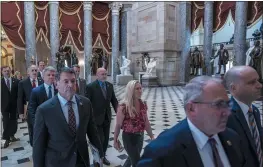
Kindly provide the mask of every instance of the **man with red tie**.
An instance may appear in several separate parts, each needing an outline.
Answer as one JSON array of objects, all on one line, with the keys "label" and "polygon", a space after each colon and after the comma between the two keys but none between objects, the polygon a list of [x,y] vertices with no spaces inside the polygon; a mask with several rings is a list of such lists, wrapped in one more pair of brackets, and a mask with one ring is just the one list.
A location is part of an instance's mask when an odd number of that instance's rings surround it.
[{"label": "man with red tie", "polygon": [[3,148],[7,148],[11,142],[17,141],[17,140],[14,136],[17,130],[17,103],[16,105],[17,98],[18,86],[19,80],[16,79],[12,77],[10,77],[11,71],[10,67],[8,66],[2,66],[1,70],[3,77],[1,80],[1,109],[3,120],[3,132],[2,137],[5,141]]},{"label": "man with red tie", "polygon": [[261,93],[262,86],[259,80],[259,76],[257,72],[252,67],[246,66],[236,66],[227,71],[224,78],[225,83],[232,96],[231,99],[232,104],[231,114],[229,117],[227,127],[228,127],[234,130],[239,134],[245,148],[247,156],[252,165],[250,166],[262,167],[263,159],[262,160],[263,140],[263,134],[260,116],[260,112],[256,106],[252,105],[252,102],[256,100],[260,97]]},{"label": "man with red tie", "polygon": [[76,85],[76,93],[80,95],[85,96],[86,86],[86,80],[82,78],[79,77],[80,73],[80,66],[76,64],[77,65],[73,65],[73,69],[76,75],[76,82],[77,80]]},{"label": "man with red tie", "polygon": [[[26,78],[20,81],[18,85],[18,97],[17,101],[18,113],[23,115],[23,120],[27,119],[27,106],[28,102],[29,102],[32,89],[42,84],[43,84],[43,80],[41,78],[37,78],[37,66],[33,65],[31,65],[27,70],[29,77]],[[27,120],[29,133],[29,137],[31,146],[32,146],[32,124]]]}]

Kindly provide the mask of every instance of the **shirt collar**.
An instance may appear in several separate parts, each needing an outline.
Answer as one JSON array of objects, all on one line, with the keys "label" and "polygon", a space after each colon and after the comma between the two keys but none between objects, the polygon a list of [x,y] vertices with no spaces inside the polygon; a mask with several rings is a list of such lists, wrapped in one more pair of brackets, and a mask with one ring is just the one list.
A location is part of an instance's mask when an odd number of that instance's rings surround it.
[{"label": "shirt collar", "polygon": [[[68,101],[64,98],[58,93],[58,98],[61,105],[64,106],[66,105]],[[74,95],[71,100],[74,105],[76,102],[76,100],[75,95]]]},{"label": "shirt collar", "polygon": [[[201,131],[188,119],[187,120],[188,124],[191,131],[194,139],[195,139],[196,144],[199,149],[202,150],[207,143],[209,139],[210,138]],[[218,135],[216,134],[217,135],[213,135],[212,138],[214,138],[218,144],[220,141]]]},{"label": "shirt collar", "polygon": [[[248,114],[249,108],[249,106],[238,100],[234,97],[233,97],[236,101],[240,107],[244,115]],[[251,107],[252,109],[252,106]]]},{"label": "shirt collar", "polygon": [[4,76],[5,81],[12,79],[10,78],[12,77],[6,78]]},{"label": "shirt collar", "polygon": [[47,89],[49,88],[50,85],[52,89],[53,88],[53,84],[49,85],[45,83],[44,84],[45,89]]},{"label": "shirt collar", "polygon": [[102,85],[103,82],[106,86],[106,83],[99,80],[98,81],[101,87]]},{"label": "shirt collar", "polygon": [[[38,79],[36,77],[35,82],[38,82]],[[34,79],[30,78],[30,81],[33,82],[33,80]]]}]

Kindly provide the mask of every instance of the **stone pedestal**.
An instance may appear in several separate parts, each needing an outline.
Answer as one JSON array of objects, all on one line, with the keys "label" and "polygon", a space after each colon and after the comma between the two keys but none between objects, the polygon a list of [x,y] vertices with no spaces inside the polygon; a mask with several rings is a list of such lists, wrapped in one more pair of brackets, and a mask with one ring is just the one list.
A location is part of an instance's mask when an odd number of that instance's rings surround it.
[{"label": "stone pedestal", "polygon": [[142,85],[144,87],[158,87],[159,86],[158,81],[158,77],[156,76],[146,76],[148,77],[143,76],[141,79]]},{"label": "stone pedestal", "polygon": [[133,80],[133,76],[131,75],[117,75],[116,80],[116,84],[119,85],[127,85],[128,82],[132,80]]}]

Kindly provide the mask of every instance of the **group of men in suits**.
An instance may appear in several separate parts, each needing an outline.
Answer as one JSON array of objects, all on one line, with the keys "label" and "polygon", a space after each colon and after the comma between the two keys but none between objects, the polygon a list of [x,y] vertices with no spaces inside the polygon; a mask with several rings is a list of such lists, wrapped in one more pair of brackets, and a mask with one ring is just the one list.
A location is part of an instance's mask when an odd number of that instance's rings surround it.
[{"label": "group of men in suits", "polygon": [[[262,167],[263,134],[259,110],[251,103],[260,97],[262,86],[259,82],[259,77],[256,71],[252,68],[248,66],[235,66],[225,74],[224,81],[206,76],[197,77],[191,80],[185,87],[184,97],[185,109],[187,118],[183,120],[172,128],[161,133],[156,140],[152,141],[145,149],[140,161],[137,167],[168,167],[172,166],[189,167],[227,167],[231,166],[236,167]],[[229,100],[225,87],[227,87],[232,96]]]}]

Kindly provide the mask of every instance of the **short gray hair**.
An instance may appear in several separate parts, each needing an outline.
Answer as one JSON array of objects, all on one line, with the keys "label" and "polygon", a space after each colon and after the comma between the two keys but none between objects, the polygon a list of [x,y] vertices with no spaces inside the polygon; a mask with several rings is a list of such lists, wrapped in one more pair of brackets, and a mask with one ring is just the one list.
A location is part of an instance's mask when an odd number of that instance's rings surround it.
[{"label": "short gray hair", "polygon": [[203,88],[209,83],[207,82],[215,82],[221,84],[222,84],[222,80],[217,78],[209,77],[211,76],[207,76],[203,75],[205,76],[200,76],[196,77],[189,81],[188,85],[187,83],[184,89],[184,107],[186,110],[186,105],[191,101],[201,101],[202,99],[203,92]]},{"label": "short gray hair", "polygon": [[43,73],[44,74],[48,71],[52,71],[56,73],[56,69],[55,68],[51,66],[48,66],[44,68]]},{"label": "short gray hair", "polygon": [[234,83],[236,83],[241,81],[241,75],[242,71],[248,68],[252,68],[248,66],[235,66],[233,67],[232,68],[228,70],[224,76],[224,84],[230,92],[231,90],[231,85]]}]

